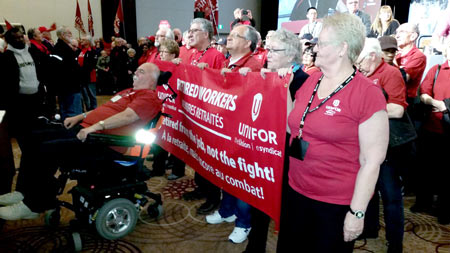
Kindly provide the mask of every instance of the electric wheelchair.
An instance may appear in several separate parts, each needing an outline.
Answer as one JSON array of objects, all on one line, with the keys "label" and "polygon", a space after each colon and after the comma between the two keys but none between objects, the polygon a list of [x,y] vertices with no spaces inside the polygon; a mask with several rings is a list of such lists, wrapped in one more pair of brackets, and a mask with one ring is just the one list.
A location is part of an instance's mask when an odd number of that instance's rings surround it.
[{"label": "electric wheelchair", "polygon": [[[77,180],[77,185],[68,191],[72,196],[72,204],[64,201],[58,201],[55,209],[47,211],[45,217],[45,223],[50,226],[57,226],[61,218],[61,207],[67,208],[75,212],[75,219],[69,223],[74,230],[72,237],[76,251],[80,251],[82,247],[81,237],[78,230],[82,228],[95,228],[98,234],[105,239],[112,240],[121,238],[133,231],[136,225],[140,211],[148,204],[147,211],[150,218],[158,219],[163,212],[161,195],[150,192],[145,182],[150,178],[150,171],[144,164],[145,159],[150,150],[150,146],[154,139],[157,131],[160,127],[164,118],[171,116],[161,112],[142,130],[138,131],[137,136],[122,136],[99,134],[89,134],[86,142],[111,146],[128,147],[129,152],[120,159],[104,162],[100,168],[92,168],[88,164],[86,168],[68,169],[59,168],[61,173],[58,179],[58,196],[63,193],[69,179]],[[171,75],[171,72],[161,72],[158,85],[166,84]],[[175,99],[177,95],[169,85],[172,95],[164,99],[162,103],[169,99]]]}]

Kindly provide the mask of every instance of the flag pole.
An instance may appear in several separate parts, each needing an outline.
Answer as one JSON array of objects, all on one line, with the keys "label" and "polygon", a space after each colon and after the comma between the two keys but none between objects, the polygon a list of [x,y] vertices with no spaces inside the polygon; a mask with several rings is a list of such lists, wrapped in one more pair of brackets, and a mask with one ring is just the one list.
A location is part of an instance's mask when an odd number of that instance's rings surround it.
[{"label": "flag pole", "polygon": [[121,9],[123,17],[123,22],[122,20],[123,26],[124,38],[126,41],[126,34],[125,23],[125,19],[124,15],[125,17],[123,10],[123,2],[122,0],[118,0],[120,1]]}]

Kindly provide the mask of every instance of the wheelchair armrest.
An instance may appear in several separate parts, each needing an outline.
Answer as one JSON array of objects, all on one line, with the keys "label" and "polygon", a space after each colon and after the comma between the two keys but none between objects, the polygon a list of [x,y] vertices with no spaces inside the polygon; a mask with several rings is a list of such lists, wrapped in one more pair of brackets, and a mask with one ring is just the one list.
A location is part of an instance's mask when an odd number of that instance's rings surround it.
[{"label": "wheelchair armrest", "polygon": [[135,137],[131,136],[110,135],[106,134],[90,133],[87,137],[86,141],[93,144],[104,144],[110,146],[132,147],[136,145]]}]

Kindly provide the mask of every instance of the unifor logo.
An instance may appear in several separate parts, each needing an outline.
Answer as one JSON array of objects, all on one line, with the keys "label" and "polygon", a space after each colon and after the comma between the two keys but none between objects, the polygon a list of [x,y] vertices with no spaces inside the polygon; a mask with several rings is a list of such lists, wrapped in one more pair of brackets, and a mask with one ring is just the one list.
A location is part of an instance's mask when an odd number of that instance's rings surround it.
[{"label": "unifor logo", "polygon": [[263,98],[261,93],[259,93],[255,95],[253,99],[252,112],[252,120],[255,121],[258,117],[260,112],[262,101]]},{"label": "unifor logo", "polygon": [[333,106],[337,107],[338,105],[339,107],[340,101],[341,100],[337,100],[337,99],[333,101]]}]

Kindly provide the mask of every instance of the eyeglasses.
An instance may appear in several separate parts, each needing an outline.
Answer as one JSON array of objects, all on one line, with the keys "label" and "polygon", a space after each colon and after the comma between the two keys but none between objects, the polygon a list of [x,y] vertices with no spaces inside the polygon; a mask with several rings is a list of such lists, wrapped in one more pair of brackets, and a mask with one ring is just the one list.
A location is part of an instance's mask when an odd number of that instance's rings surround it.
[{"label": "eyeglasses", "polygon": [[269,51],[267,52],[271,54],[280,52],[285,51],[287,50],[285,49],[278,49],[266,48],[267,51]]},{"label": "eyeglasses", "polygon": [[204,31],[202,29],[190,29],[189,28],[188,33],[197,33],[195,32]]},{"label": "eyeglasses", "polygon": [[163,53],[170,54],[171,52],[164,50],[160,50],[159,53],[162,54]]},{"label": "eyeglasses", "polygon": [[355,62],[355,66],[359,71],[361,68],[361,66],[363,62],[367,57],[368,56],[366,56],[362,58],[357,62]]},{"label": "eyeglasses", "polygon": [[247,40],[245,37],[236,33],[231,33],[233,34],[229,34],[228,37],[230,37],[234,39],[240,38],[246,40]]}]

